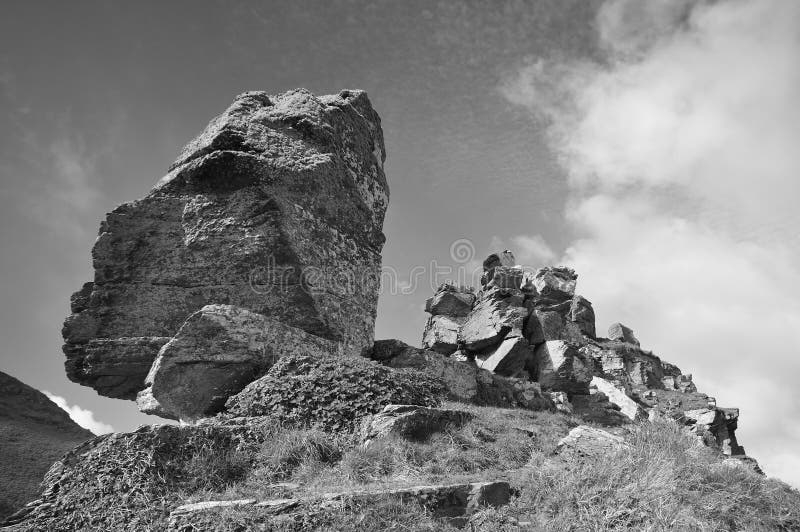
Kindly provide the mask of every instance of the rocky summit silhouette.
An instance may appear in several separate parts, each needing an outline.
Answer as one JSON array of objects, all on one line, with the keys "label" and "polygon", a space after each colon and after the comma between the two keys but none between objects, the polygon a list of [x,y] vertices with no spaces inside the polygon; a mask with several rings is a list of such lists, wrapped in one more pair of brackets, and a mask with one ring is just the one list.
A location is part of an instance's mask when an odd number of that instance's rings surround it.
[{"label": "rocky summit silhouette", "polygon": [[429,316],[419,348],[395,339],[373,340],[384,221],[388,200],[382,125],[365,92],[352,90],[320,98],[300,89],[277,95],[246,92],[184,149],[171,169],[144,199],[120,206],[106,217],[93,250],[94,279],[72,297],[72,313],[64,325],[67,376],[107,396],[136,401],[142,411],[181,420],[180,425],[145,425],[133,432],[98,436],[69,451],[46,472],[40,495],[4,523],[7,530],[510,530],[800,530],[800,494],[779,481],[766,478],[735,437],[739,413],[698,392],[690,375],[643,348],[630,327],[613,323],[606,338],[598,334],[592,302],[576,293],[578,275],[566,266],[518,266],[512,250],[500,250],[486,258],[478,290],[444,283],[424,304]]}]

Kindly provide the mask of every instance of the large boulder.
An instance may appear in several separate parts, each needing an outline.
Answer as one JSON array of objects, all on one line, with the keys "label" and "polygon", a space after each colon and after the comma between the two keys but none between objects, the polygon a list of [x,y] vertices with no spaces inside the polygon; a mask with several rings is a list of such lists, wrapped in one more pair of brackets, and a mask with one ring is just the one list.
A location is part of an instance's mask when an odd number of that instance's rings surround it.
[{"label": "large boulder", "polygon": [[548,267],[537,270],[534,275],[533,283],[539,295],[545,298],[559,300],[570,299],[574,296],[577,280],[577,276],[572,269],[564,267]]},{"label": "large boulder", "polygon": [[442,284],[434,295],[426,301],[425,311],[435,316],[442,315],[450,317],[463,317],[469,315],[476,298],[475,294],[468,290],[464,289],[460,289],[452,285],[446,284]]},{"label": "large boulder", "polygon": [[510,376],[527,376],[526,371],[533,361],[533,350],[524,338],[517,336],[511,336],[506,338],[493,350],[482,354],[476,355],[475,362],[479,368],[488,370],[499,375]]},{"label": "large boulder", "polygon": [[458,346],[458,336],[460,328],[466,320],[466,318],[440,315],[434,315],[429,318],[423,333],[422,344],[424,348],[430,349],[446,355],[451,354],[457,350]]},{"label": "large boulder", "polygon": [[174,336],[189,315],[212,303],[235,305],[342,345],[344,353],[355,354],[372,345],[383,242],[382,225],[389,196],[383,169],[385,152],[380,121],[365,92],[353,90],[318,98],[302,88],[274,96],[261,92],[243,93],[193,141],[188,144],[169,171],[143,199],[121,205],[107,215],[93,249],[94,279],[72,297],[72,315],[65,321],[64,331],[67,377],[110,397],[133,399],[144,386],[145,378],[160,349]]},{"label": "large boulder", "polygon": [[[530,343],[535,344],[550,340],[565,340],[580,345],[584,345],[595,338],[595,316],[591,303],[581,296],[575,295],[570,299],[566,299],[566,295],[559,292],[551,291],[549,297],[537,295],[530,299],[528,304],[532,309],[530,317],[525,327],[525,335]],[[559,296],[564,295],[563,299],[554,299],[554,295]]]},{"label": "large boulder", "polygon": [[143,412],[188,421],[215,414],[223,409],[226,400],[267,371],[283,355],[305,355],[320,356],[336,354],[341,350],[340,344],[311,334],[268,317],[229,305],[208,305],[191,315],[170,341],[162,347],[145,381],[147,388],[138,394],[137,403]]},{"label": "large boulder", "polygon": [[616,322],[609,326],[608,333],[608,337],[610,340],[628,343],[638,346],[640,345],[640,343],[630,328],[618,322]]},{"label": "large boulder", "polygon": [[458,341],[467,350],[471,352],[481,352],[498,345],[506,336],[523,336],[523,331],[529,311],[524,305],[524,296],[520,290],[495,288],[483,292],[477,302],[469,316],[459,330]]}]

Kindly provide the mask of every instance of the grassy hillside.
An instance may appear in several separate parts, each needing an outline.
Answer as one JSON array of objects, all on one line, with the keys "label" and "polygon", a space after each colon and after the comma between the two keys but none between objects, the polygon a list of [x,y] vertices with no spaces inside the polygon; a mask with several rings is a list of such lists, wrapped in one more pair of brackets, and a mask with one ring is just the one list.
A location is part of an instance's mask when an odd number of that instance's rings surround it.
[{"label": "grassy hillside", "polygon": [[[266,441],[248,473],[240,475],[221,491],[199,490],[186,496],[189,501],[250,498],[267,499],[291,495],[380,487],[461,481],[508,479],[520,492],[510,505],[496,510],[488,509],[473,516],[467,530],[800,530],[800,493],[778,480],[765,478],[737,460],[727,460],[717,451],[704,446],[673,421],[644,422],[616,430],[632,445],[602,459],[554,456],[557,441],[582,420],[564,414],[485,408],[454,404],[446,406],[471,410],[477,418],[460,429],[434,434],[429,440],[415,442],[389,438],[362,450],[346,437],[313,429],[277,431]],[[277,529],[364,530],[457,530],[440,521],[435,521],[418,506],[387,500],[379,506],[352,505],[305,516],[305,523],[286,523]],[[250,516],[246,510],[220,511],[219,530],[263,529],[256,511]],[[214,457],[215,470],[224,472],[231,457]],[[205,461],[198,465],[198,474],[209,467]]]},{"label": "grassy hillside", "polygon": [[[99,437],[69,454],[49,480],[44,504],[12,530],[167,530],[170,512],[186,503],[227,500],[321,499],[322,494],[461,482],[506,480],[517,490],[509,505],[473,513],[462,530],[576,530],[800,530],[800,493],[777,480],[764,478],[739,460],[725,458],[718,450],[704,446],[683,427],[669,420],[602,428],[623,436],[628,445],[595,458],[556,453],[559,440],[578,424],[593,425],[584,418],[551,411],[537,412],[446,403],[443,407],[470,411],[474,418],[459,428],[446,428],[423,439],[411,440],[390,436],[364,447],[356,434],[313,427],[289,427],[267,417],[208,420],[197,426],[153,426],[132,433]],[[458,530],[452,521],[438,520],[421,505],[385,497],[366,502],[346,497],[336,504],[313,505],[288,515],[265,515],[257,505],[215,509],[193,528],[173,528],[169,530],[326,530],[331,531]]]}]

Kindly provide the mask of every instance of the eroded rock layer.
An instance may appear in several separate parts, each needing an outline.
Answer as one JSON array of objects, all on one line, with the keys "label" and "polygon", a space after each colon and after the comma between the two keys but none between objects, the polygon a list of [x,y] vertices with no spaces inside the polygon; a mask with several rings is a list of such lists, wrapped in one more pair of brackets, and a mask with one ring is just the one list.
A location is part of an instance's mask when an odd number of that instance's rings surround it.
[{"label": "eroded rock layer", "polygon": [[358,354],[372,345],[383,237],[382,224],[389,197],[383,169],[385,153],[380,120],[364,91],[343,91],[336,95],[317,97],[300,88],[274,97],[262,92],[243,93],[193,141],[188,144],[168,172],[145,198],[121,205],[106,216],[93,250],[94,278],[72,297],[72,313],[63,327],[67,374],[71,380],[92,387],[104,396],[132,399],[141,389],[159,350],[173,337],[188,317],[208,304],[233,305],[339,344],[343,353]]}]

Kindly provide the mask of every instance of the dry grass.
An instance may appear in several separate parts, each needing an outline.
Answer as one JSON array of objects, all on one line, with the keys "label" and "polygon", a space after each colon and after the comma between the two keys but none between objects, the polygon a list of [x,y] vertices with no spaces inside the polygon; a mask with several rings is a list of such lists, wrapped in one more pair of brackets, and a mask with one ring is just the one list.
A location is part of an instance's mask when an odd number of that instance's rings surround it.
[{"label": "dry grass", "polygon": [[[77,469],[61,488],[71,495],[60,502],[73,508],[68,521],[82,529],[162,530],[169,510],[182,503],[203,500],[252,498],[261,500],[291,496],[312,496],[327,492],[388,488],[410,485],[508,479],[520,494],[506,507],[476,513],[466,528],[473,531],[518,530],[573,531],[629,530],[800,530],[800,493],[775,480],[766,479],[743,467],[727,465],[716,452],[701,446],[680,425],[666,421],[632,425],[626,437],[631,447],[598,459],[568,460],[552,454],[559,439],[578,422],[559,413],[480,407],[452,403],[445,406],[472,411],[474,419],[458,429],[448,428],[420,442],[387,437],[363,448],[352,433],[331,433],[317,428],[290,428],[266,422],[247,440],[232,440],[213,428],[193,430],[161,429],[158,434],[146,432],[100,445],[91,452],[92,471]],[[253,507],[223,510],[214,516],[214,530],[450,530],[452,525],[435,520],[418,505],[385,499],[376,505],[345,501],[335,506],[269,519]]]},{"label": "dry grass", "polygon": [[205,489],[185,494],[192,500],[252,498],[264,499],[286,495],[286,482],[301,485],[292,494],[306,495],[347,490],[498,479],[527,464],[532,454],[547,454],[553,450],[558,441],[575,422],[561,414],[475,406],[449,402],[446,407],[470,411],[476,418],[459,429],[448,429],[431,435],[426,441],[412,441],[391,437],[375,441],[367,448],[361,447],[353,434],[335,434],[315,428],[279,428],[267,437],[258,453],[250,458],[252,466],[248,474],[241,480],[233,476],[224,490]]},{"label": "dry grass", "polygon": [[[633,530],[800,530],[800,494],[779,481],[764,478],[746,468],[724,463],[715,451],[701,446],[680,427],[673,422],[653,422],[634,426],[628,438],[632,446],[612,456],[599,459],[568,462],[535,454],[529,467],[518,472],[514,481],[521,489],[520,497],[508,507],[475,519],[486,521],[478,530],[500,530],[502,522],[531,522],[531,529],[561,531]],[[507,523],[506,529],[520,529]]]},{"label": "dry grass", "polygon": [[[377,441],[364,450],[353,438],[305,428],[279,431],[264,446],[246,479],[213,496],[265,498],[286,495],[269,486],[269,482],[288,481],[303,485],[292,495],[307,495],[323,492],[507,478],[521,493],[508,507],[477,513],[467,528],[474,531],[515,530],[573,531],[626,530],[695,530],[699,531],[738,530],[800,530],[800,494],[779,481],[764,478],[745,467],[723,462],[717,452],[702,446],[679,425],[666,421],[633,425],[626,437],[632,447],[602,458],[569,461],[552,455],[553,448],[575,421],[560,414],[451,405],[473,411],[476,419],[457,430],[446,430],[418,443],[392,438]],[[419,506],[387,501],[371,506],[347,504],[321,512],[294,517],[289,521],[270,521],[268,530],[448,530],[451,525],[435,521]],[[232,511],[219,523],[237,524],[250,519],[250,529],[259,531],[257,511]]]}]

